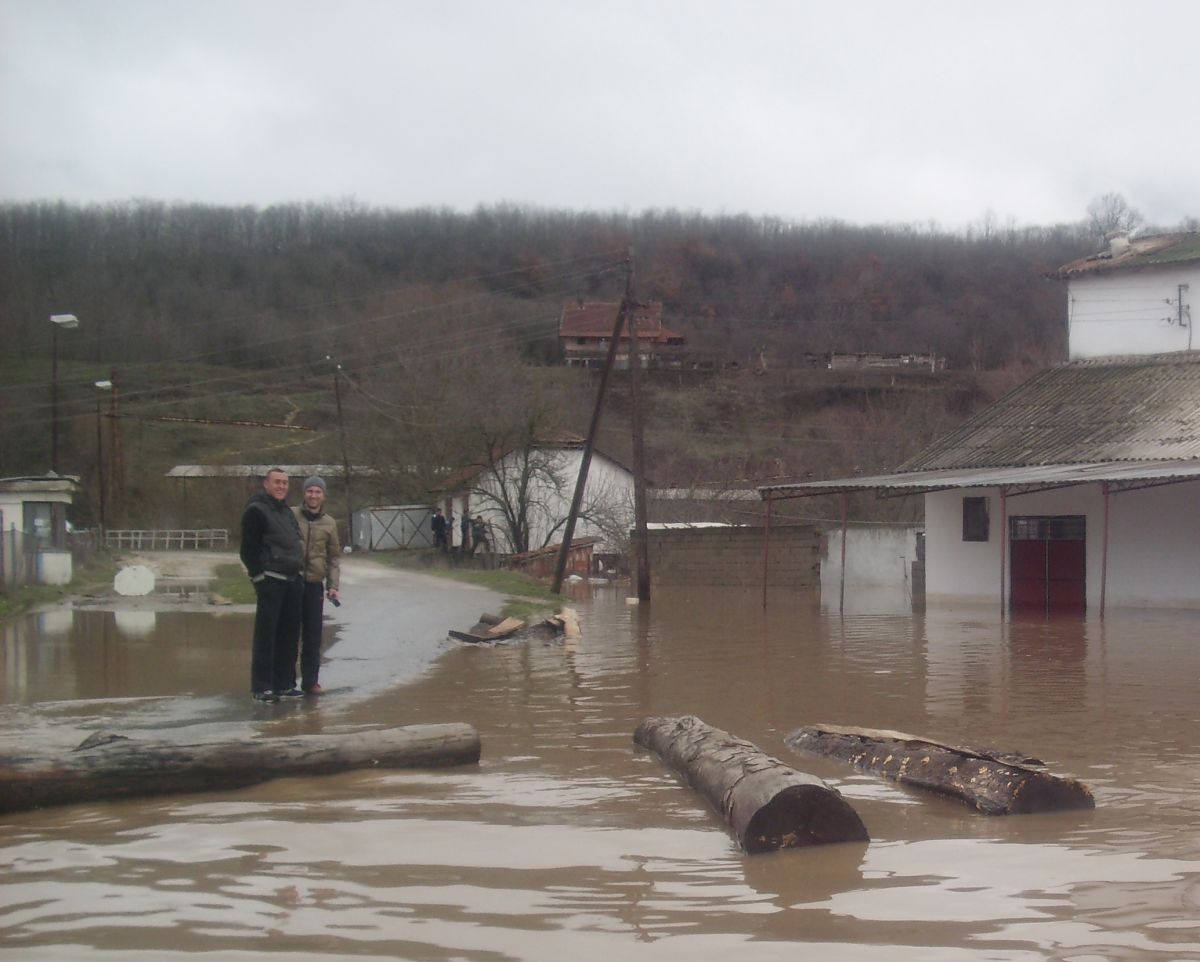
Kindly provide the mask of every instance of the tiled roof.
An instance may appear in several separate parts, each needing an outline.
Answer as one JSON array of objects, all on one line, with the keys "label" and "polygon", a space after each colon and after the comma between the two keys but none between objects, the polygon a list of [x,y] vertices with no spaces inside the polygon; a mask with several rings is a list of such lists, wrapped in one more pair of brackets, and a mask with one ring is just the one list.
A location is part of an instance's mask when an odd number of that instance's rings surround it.
[{"label": "tiled roof", "polygon": [[1070,362],[1041,372],[898,468],[900,472],[1058,464],[1200,459],[1200,352],[1180,352],[1139,357],[1101,358]]},{"label": "tiled roof", "polygon": [[1124,270],[1132,270],[1200,260],[1200,232],[1192,232],[1151,235],[1129,239],[1127,248],[1119,253],[1107,251],[1076,260],[1060,268],[1052,276],[1063,279],[1089,274],[1107,273]]},{"label": "tiled roof", "polygon": [[[574,301],[565,305],[561,316],[559,334],[563,337],[584,337],[611,338],[619,307],[619,302],[588,302]],[[636,319],[639,339],[648,338],[663,339],[679,335],[663,327],[662,320],[663,304],[653,301],[639,305],[636,311]],[[627,328],[623,336],[628,337]]]}]

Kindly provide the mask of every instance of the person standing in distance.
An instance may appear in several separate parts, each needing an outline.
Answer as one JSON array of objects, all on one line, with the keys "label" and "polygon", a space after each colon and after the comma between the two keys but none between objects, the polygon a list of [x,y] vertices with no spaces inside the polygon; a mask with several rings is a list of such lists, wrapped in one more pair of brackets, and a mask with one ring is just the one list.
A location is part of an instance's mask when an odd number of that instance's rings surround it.
[{"label": "person standing in distance", "polygon": [[262,490],[251,496],[242,514],[240,557],[255,587],[256,607],[251,664],[251,692],[256,701],[277,702],[282,694],[291,694],[301,613],[303,549],[297,519],[286,502],[289,485],[288,473],[277,467],[269,470],[262,480]]},{"label": "person standing in distance", "polygon": [[324,599],[329,598],[335,605],[340,603],[339,591],[341,549],[336,521],[322,510],[326,495],[326,482],[320,476],[311,476],[304,481],[302,506],[292,508],[296,516],[304,549],[300,660],[301,688],[304,693],[318,694],[322,691],[319,680]]},{"label": "person standing in distance", "polygon": [[444,517],[442,508],[436,507],[431,522],[431,526],[434,537],[434,548],[443,552],[448,551],[447,530],[447,519]]}]

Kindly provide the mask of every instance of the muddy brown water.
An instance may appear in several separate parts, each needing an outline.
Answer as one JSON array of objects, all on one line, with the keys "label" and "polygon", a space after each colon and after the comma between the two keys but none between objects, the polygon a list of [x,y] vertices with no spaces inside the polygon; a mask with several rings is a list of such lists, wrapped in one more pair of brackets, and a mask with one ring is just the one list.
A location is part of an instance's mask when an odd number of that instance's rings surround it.
[{"label": "muddy brown water", "polygon": [[[30,960],[334,959],[491,960],[794,959],[871,960],[1200,959],[1200,613],[1111,611],[1107,618],[1002,622],[993,610],[837,614],[809,598],[762,607],[755,592],[659,592],[649,607],[628,606],[623,591],[603,590],[577,603],[583,636],[576,642],[445,647],[431,666],[408,684],[369,696],[288,706],[268,719],[223,692],[245,673],[247,616],[194,615],[134,637],[85,619],[54,637],[32,628],[5,641],[5,708],[46,727],[89,699],[106,719],[158,725],[164,686],[195,694],[184,702],[232,727],[250,721],[266,733],[444,721],[468,721],[480,730],[485,753],[479,766],[436,771],[364,771],[317,779],[286,779],[239,791],[74,806],[0,818],[0,958]],[[872,842],[745,857],[700,797],[630,742],[634,727],[645,715],[693,713],[834,784],[853,802],[870,830]],[[787,750],[782,738],[796,727],[817,722],[867,725],[1031,754],[1093,786],[1096,811],[994,818]],[[343,631],[333,650],[353,657],[354,634]]]}]

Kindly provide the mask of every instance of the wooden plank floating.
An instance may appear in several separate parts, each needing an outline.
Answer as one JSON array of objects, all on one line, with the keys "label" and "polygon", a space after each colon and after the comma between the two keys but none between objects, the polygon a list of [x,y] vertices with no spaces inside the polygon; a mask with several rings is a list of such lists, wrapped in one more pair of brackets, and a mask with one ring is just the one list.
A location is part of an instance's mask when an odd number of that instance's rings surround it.
[{"label": "wooden plank floating", "polygon": [[485,642],[506,639],[527,625],[525,621],[510,617],[505,618],[495,615],[483,613],[475,625],[463,631],[451,629],[448,632],[449,636],[457,640],[469,642]]},{"label": "wooden plank floating", "polygon": [[869,840],[867,830],[856,812],[837,791],[816,777],[796,771],[747,742],[689,715],[676,717],[648,717],[638,724],[633,742],[652,751],[703,794],[732,829],[743,850],[749,854],[830,843]]},{"label": "wooden plank floating", "polygon": [[824,725],[799,728],[785,738],[785,743],[798,752],[831,757],[847,761],[856,768],[902,783],[955,798],[986,814],[999,815],[1095,808],[1094,798],[1089,788],[1078,780],[1049,773],[1038,759],[1016,754],[952,746],[902,732]]},{"label": "wooden plank floating", "polygon": [[116,735],[93,735],[74,751],[53,756],[0,756],[0,813],[92,801],[241,788],[280,777],[323,775],[363,768],[437,767],[477,763],[481,753],[480,737],[474,727],[460,722],[324,735],[307,735],[201,743],[145,742]]}]

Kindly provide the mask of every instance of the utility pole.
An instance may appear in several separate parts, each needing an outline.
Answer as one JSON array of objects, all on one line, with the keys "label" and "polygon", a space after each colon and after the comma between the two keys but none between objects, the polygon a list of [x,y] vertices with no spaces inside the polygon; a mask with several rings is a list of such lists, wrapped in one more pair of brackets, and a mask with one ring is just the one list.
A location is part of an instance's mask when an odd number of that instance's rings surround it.
[{"label": "utility pole", "polygon": [[[642,602],[650,600],[650,579],[647,528],[647,511],[645,481],[644,438],[640,386],[641,352],[638,340],[637,309],[635,304],[628,312],[630,347],[630,380],[632,408],[632,433],[635,505],[635,538],[637,573],[637,598]],[[629,272],[630,286],[632,286],[633,268],[631,263]]]},{"label": "utility pole", "polygon": [[330,355],[326,355],[326,359],[334,365],[333,379],[340,446],[343,466],[346,497],[347,519],[347,541],[350,546],[354,546],[354,527],[352,499],[351,474],[346,445],[343,412],[340,389],[340,379],[342,372],[341,364],[334,361]]},{"label": "utility pole", "polygon": [[580,511],[596,437],[599,427],[608,380],[612,369],[621,333],[625,325],[627,315],[632,308],[632,252],[626,259],[627,276],[624,295],[620,303],[600,381],[574,493],[564,531],[552,586],[552,592],[560,593],[577,518]]}]

